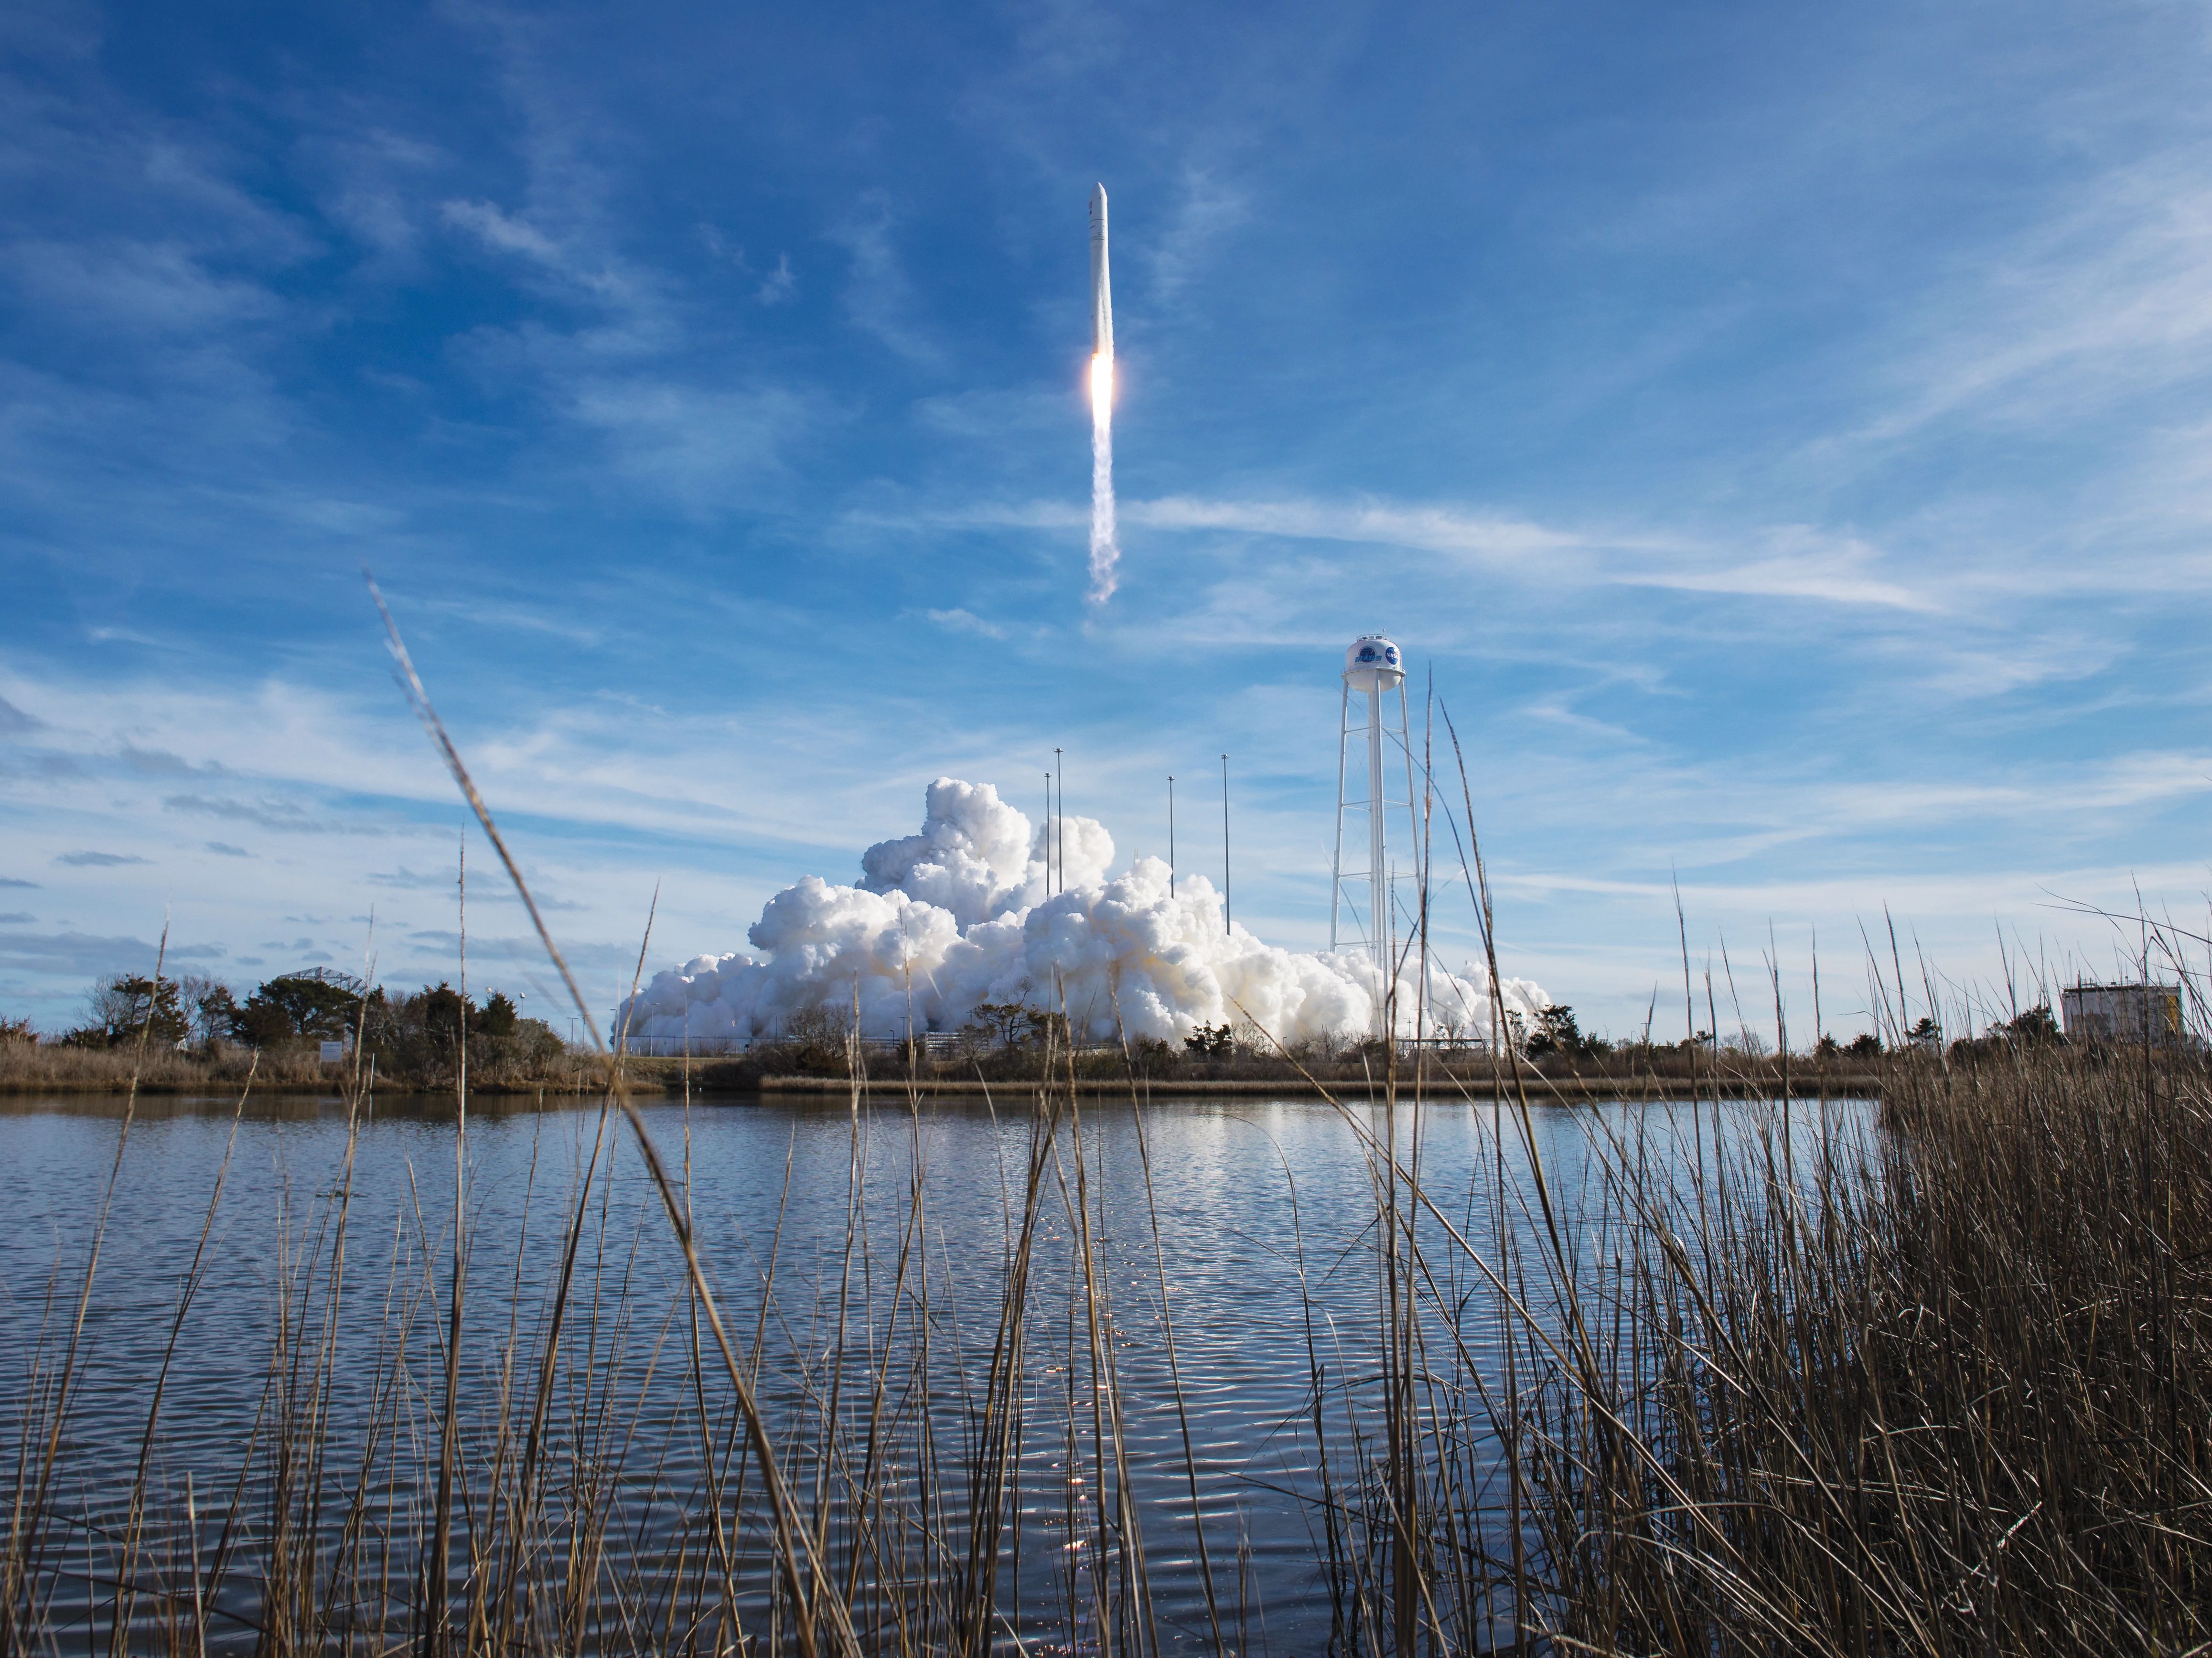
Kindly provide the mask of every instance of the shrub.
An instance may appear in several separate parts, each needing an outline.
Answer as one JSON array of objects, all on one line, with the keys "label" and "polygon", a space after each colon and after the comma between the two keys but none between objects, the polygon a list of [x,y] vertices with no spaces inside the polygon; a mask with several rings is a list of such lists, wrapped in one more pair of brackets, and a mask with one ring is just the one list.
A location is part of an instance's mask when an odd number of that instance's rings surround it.
[{"label": "shrub", "polygon": [[91,1021],[69,1033],[63,1040],[72,1047],[117,1047],[138,1041],[143,1034],[151,1042],[173,1047],[186,1038],[190,1029],[176,981],[119,975],[97,983],[87,998]]},{"label": "shrub", "polygon": [[359,979],[325,969],[320,968],[264,981],[231,1018],[231,1034],[253,1046],[266,1047],[293,1039],[342,1040],[353,1035],[358,1025],[366,987]]},{"label": "shrub", "polygon": [[1604,1039],[1583,1034],[1571,1005],[1550,1005],[1540,1011],[1534,1033],[1528,1038],[1524,1051],[1531,1060],[1554,1054],[1571,1060],[1594,1059],[1611,1052],[1612,1044]]},{"label": "shrub", "polygon": [[1128,1050],[1132,1066],[1139,1075],[1150,1075],[1175,1068],[1183,1060],[1183,1052],[1167,1041],[1157,1037],[1139,1036],[1130,1041]]},{"label": "shrub", "polygon": [[1226,1059],[1234,1056],[1234,1042],[1231,1027],[1226,1023],[1214,1026],[1200,1025],[1184,1040],[1184,1046],[1190,1054],[1201,1058]]}]

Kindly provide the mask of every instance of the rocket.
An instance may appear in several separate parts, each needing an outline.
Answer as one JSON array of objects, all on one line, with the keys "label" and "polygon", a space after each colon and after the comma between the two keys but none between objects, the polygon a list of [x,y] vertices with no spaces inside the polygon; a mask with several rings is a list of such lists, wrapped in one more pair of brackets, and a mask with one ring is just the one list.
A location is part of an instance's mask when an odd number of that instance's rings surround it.
[{"label": "rocket", "polygon": [[1094,356],[1110,359],[1114,351],[1109,255],[1107,197],[1103,183],[1096,185],[1090,201],[1091,261]]}]

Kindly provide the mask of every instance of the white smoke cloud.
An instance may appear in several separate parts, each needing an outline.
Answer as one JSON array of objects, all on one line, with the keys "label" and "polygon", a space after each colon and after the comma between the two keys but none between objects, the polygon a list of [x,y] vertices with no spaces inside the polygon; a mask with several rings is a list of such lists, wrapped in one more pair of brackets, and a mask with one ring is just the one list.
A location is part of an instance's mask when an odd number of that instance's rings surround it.
[{"label": "white smoke cloud", "polygon": [[[1183,877],[1170,893],[1167,865],[1149,856],[1113,878],[1114,844],[1102,823],[1076,816],[1061,820],[1065,890],[1047,896],[1042,832],[988,786],[940,778],[931,785],[921,832],[867,848],[858,886],[833,885],[812,875],[773,896],[747,937],[758,955],[702,956],[656,975],[629,1009],[631,1039],[655,1048],[781,1035],[795,1016],[820,1008],[848,1019],[857,1004],[863,1034],[884,1037],[960,1029],[983,1002],[1065,1007],[1074,1027],[1094,1040],[1111,1040],[1118,1030],[1172,1041],[1244,1015],[1282,1042],[1359,1038],[1371,1029],[1374,969],[1363,957],[1296,953],[1267,945],[1243,927],[1224,927],[1220,896],[1204,877]],[[1478,1034],[1488,1029],[1488,976],[1480,963],[1455,974],[1432,967],[1427,991],[1431,1017]],[[1548,1000],[1535,984],[1514,978],[1504,985],[1507,1008],[1528,1015]],[[1416,976],[1409,968],[1399,987],[1401,1022],[1410,1035]]]}]

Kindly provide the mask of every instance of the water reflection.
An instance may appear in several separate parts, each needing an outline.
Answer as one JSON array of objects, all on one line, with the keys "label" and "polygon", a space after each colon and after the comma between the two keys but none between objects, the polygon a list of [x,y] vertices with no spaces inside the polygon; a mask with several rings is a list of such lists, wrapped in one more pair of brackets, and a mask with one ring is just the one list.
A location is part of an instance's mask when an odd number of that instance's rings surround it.
[{"label": "water reflection", "polygon": [[[1158,1102],[1145,1111],[1090,1102],[1034,1162],[1032,1101],[843,1103],[648,1105],[643,1118],[683,1190],[725,1321],[777,1430],[798,1505],[873,1552],[850,1586],[869,1645],[896,1645],[902,1586],[974,1569],[927,1556],[972,1530],[973,1471],[990,1442],[994,1366],[1012,1363],[1011,1497],[998,1595],[1027,1649],[1097,1643],[1118,1621],[1151,1622],[1163,1647],[1253,1650],[1311,1651],[1346,1641],[1346,1582],[1320,1568],[1336,1517],[1316,1505],[1326,1477],[1352,1503],[1382,1363],[1376,1181],[1362,1142],[1382,1111],[1311,1101]],[[0,1358],[11,1434],[34,1422],[51,1391],[111,1168],[116,1181],[63,1459],[64,1521],[112,1538],[164,1365],[155,1473],[167,1553],[145,1569],[179,1594],[187,1567],[175,1515],[189,1474],[207,1552],[224,1513],[273,1533],[270,1461],[306,1403],[325,1441],[312,1526],[423,1534],[439,1429],[454,1175],[451,1096],[381,1096],[356,1116],[341,1098],[141,1099],[118,1167],[119,1099],[28,1100],[0,1106]],[[562,1472],[548,1503],[573,1539],[581,1503],[612,1582],[658,1582],[641,1562],[721,1558],[754,1625],[769,1614],[764,1527],[731,1541],[714,1517],[759,1496],[732,1488],[742,1457],[730,1396],[687,1294],[684,1263],[636,1150],[594,1102],[503,1098],[471,1104],[461,1413],[468,1469],[509,1482],[530,1454]],[[1437,1209],[1480,1248],[1526,1230],[1527,1147],[1490,1104],[1431,1105],[1402,1121],[1404,1150]],[[1601,1146],[1687,1169],[1705,1154],[1699,1108],[1678,1103],[1537,1110],[1529,1123],[1567,1225],[1579,1233],[1605,1218]],[[1458,1320],[1445,1368],[1492,1363],[1498,1329],[1483,1276],[1449,1245],[1432,1249],[1426,1315]],[[211,1590],[210,1646],[254,1646],[270,1586],[247,1572]],[[1038,1186],[1020,1350],[1010,1361],[1000,1312],[1034,1172]],[[50,1564],[53,1625],[66,1629],[90,1601],[79,1535]],[[416,1613],[405,1594],[360,1613],[360,1630],[391,1638]],[[1496,1447],[1468,1442],[1454,1452],[1480,1479]],[[175,1311],[197,1253],[204,1271],[181,1326]],[[1802,1105],[1791,1128],[1809,1146],[1823,1121]],[[587,1645],[635,1646],[638,1635],[601,1627]],[[1863,1107],[1831,1108],[1828,1126],[1863,1126]],[[544,1360],[556,1303],[565,1325],[555,1361]],[[271,1382],[319,1372],[307,1394]],[[879,1474],[889,1498],[854,1502]],[[496,1513],[460,1518],[489,1538]]]}]

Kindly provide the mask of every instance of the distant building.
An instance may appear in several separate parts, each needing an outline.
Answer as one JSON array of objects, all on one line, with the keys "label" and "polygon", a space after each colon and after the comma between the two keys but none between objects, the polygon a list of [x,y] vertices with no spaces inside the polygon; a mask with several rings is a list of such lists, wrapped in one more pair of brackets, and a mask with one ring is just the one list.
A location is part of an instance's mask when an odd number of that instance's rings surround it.
[{"label": "distant building", "polygon": [[2061,1005],[2064,1034],[2071,1043],[2179,1045],[2185,1039],[2181,996],[2179,986],[2140,984],[2080,985],[2061,990]]}]

